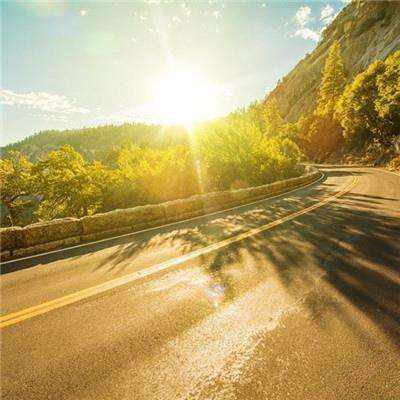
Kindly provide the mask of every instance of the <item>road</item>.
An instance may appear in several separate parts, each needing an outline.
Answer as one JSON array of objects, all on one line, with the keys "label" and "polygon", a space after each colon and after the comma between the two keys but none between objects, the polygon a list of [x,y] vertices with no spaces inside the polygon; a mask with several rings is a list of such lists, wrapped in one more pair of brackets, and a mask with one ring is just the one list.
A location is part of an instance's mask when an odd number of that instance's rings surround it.
[{"label": "road", "polygon": [[225,212],[126,237],[4,264],[2,280],[2,398],[11,399],[290,399],[400,399],[400,176],[373,168],[323,167],[326,176],[322,181],[279,197]]}]

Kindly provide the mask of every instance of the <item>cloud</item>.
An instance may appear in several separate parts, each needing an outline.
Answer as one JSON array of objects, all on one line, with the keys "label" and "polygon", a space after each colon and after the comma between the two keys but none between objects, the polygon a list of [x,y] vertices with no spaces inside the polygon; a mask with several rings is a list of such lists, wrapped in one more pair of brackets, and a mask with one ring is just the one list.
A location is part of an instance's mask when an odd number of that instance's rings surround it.
[{"label": "cloud", "polygon": [[320,20],[322,20],[325,25],[327,25],[331,23],[336,17],[339,14],[335,12],[335,9],[328,4],[321,10]]},{"label": "cloud", "polygon": [[320,19],[323,20],[331,16],[335,13],[335,9],[331,6],[328,3],[321,11]]},{"label": "cloud", "polygon": [[303,38],[304,39],[310,39],[316,42],[318,42],[320,38],[320,33],[318,33],[318,32],[308,28],[301,28],[295,32],[293,36],[299,36]]},{"label": "cloud", "polygon": [[[301,6],[297,11],[293,19],[298,28],[292,36],[293,37],[300,37],[307,40],[312,40],[316,42],[320,41],[320,32],[306,27],[310,22],[314,19],[311,14],[311,8],[307,6]],[[328,12],[330,16],[331,11],[325,7],[323,11],[325,16]],[[322,11],[321,14],[322,17]]]},{"label": "cloud", "polygon": [[303,27],[307,25],[312,19],[311,14],[311,8],[307,6],[303,6],[299,8],[299,9],[296,13],[294,19],[297,24]]},{"label": "cloud", "polygon": [[75,113],[85,114],[91,112],[87,109],[76,106],[75,102],[68,100],[65,96],[43,92],[17,93],[10,90],[0,90],[0,103],[4,105],[13,106],[29,110],[39,111],[45,114],[41,115],[57,114],[58,115],[67,115]]},{"label": "cloud", "polygon": [[87,10],[80,10],[79,13],[79,15],[83,17],[87,15]]}]

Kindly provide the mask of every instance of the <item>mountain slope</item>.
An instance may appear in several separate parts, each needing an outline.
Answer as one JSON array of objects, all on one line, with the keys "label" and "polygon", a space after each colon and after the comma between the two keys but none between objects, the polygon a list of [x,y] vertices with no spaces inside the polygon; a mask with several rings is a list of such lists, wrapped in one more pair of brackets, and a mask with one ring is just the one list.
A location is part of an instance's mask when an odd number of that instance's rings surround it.
[{"label": "mountain slope", "polygon": [[112,125],[99,126],[91,128],[75,129],[60,131],[55,130],[40,132],[30,136],[19,142],[10,144],[1,148],[1,153],[5,155],[12,150],[20,151],[26,155],[32,160],[36,160],[53,150],[58,149],[65,144],[70,145],[87,159],[102,160],[109,155],[110,151],[126,143],[135,143],[139,145],[147,145],[157,148],[162,148],[186,143],[188,139],[186,131],[182,126],[168,126],[152,125],[140,123],[126,123],[118,126]]},{"label": "mountain slope", "polygon": [[275,98],[282,114],[285,119],[292,122],[296,121],[302,113],[311,111],[315,105],[322,69],[330,47],[334,40],[338,40],[341,46],[345,70],[348,80],[360,72],[376,59],[384,59],[388,55],[400,48],[400,1],[365,1],[355,0],[344,8],[336,18],[324,31],[320,42],[314,51],[299,62],[296,66],[266,98]]}]

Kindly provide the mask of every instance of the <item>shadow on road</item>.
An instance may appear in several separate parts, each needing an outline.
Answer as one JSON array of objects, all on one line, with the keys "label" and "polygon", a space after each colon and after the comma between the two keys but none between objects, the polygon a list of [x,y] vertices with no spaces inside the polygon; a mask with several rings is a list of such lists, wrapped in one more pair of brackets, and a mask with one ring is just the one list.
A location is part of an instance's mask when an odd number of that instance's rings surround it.
[{"label": "shadow on road", "polygon": [[[394,209],[399,206],[399,200],[382,196],[372,196],[354,192],[344,195],[337,201],[274,229],[230,245],[201,258],[201,264],[212,280],[224,289],[227,303],[243,293],[242,287],[235,279],[235,269],[245,270],[249,264],[257,266],[264,279],[276,277],[294,298],[299,292],[313,286],[319,277],[334,290],[335,297],[345,299],[360,310],[371,320],[396,344],[400,346],[400,244],[400,223],[398,218],[383,213],[377,205],[384,201]],[[118,269],[127,258],[131,259],[145,252],[150,252],[162,246],[176,247],[183,254],[259,226],[287,214],[289,203],[291,212],[306,207],[301,196],[294,196],[284,201],[277,201],[273,207],[263,206],[254,208],[243,213],[233,214],[189,227],[155,235],[148,240],[123,246],[96,268]],[[332,300],[322,304],[304,303],[317,322],[322,307],[334,308],[339,318],[347,323],[358,335],[363,334],[349,315],[341,307],[339,302]],[[323,185],[321,190],[315,191],[313,201],[317,200],[322,191],[325,195],[331,187]]]}]

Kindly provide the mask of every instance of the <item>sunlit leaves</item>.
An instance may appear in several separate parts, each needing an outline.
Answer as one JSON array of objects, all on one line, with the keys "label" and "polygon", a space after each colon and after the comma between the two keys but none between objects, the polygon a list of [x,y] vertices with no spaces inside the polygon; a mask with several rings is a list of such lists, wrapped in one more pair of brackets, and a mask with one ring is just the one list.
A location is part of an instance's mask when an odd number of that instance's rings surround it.
[{"label": "sunlit leaves", "polygon": [[321,116],[333,118],[336,104],[342,93],[346,82],[343,65],[340,47],[339,43],[336,40],[332,45],[325,63],[320,86],[317,109],[317,114],[321,115]]},{"label": "sunlit leaves", "polygon": [[336,111],[336,117],[340,120],[344,130],[344,134],[348,141],[358,143],[362,143],[366,140],[370,140],[374,139],[384,142],[388,140],[394,135],[398,134],[400,125],[400,51],[398,51],[384,61],[376,61],[369,66],[365,71],[357,75],[351,83],[347,85],[341,98],[338,103]]},{"label": "sunlit leaves", "polygon": [[0,172],[1,198],[2,204],[5,206],[8,213],[8,223],[12,225],[21,223],[21,215],[31,203],[31,197],[33,193],[32,165],[24,155],[16,151],[10,151],[7,158],[0,160]]}]

